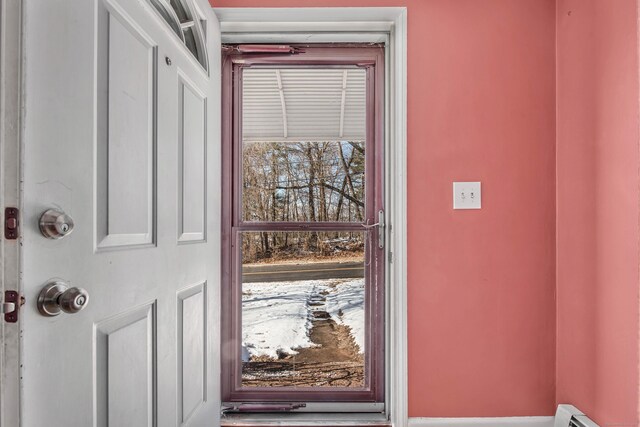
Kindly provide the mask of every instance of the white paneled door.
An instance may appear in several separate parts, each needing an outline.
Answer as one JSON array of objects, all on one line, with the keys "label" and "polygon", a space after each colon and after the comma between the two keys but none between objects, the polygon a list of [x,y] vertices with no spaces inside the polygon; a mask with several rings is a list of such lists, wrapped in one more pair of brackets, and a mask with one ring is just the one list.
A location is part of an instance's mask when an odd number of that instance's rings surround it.
[{"label": "white paneled door", "polygon": [[[220,204],[220,36],[218,22],[206,0],[24,0],[24,77],[22,249],[22,285],[27,304],[21,309],[22,345],[22,390],[21,423],[22,427],[91,427],[214,426],[219,424],[218,307]],[[65,236],[58,240],[44,237],[38,224],[42,213],[51,209],[64,214],[49,230]],[[52,288],[43,315],[37,302],[43,288],[51,281],[68,288]],[[45,311],[54,312],[61,306],[60,315],[47,316]]]}]

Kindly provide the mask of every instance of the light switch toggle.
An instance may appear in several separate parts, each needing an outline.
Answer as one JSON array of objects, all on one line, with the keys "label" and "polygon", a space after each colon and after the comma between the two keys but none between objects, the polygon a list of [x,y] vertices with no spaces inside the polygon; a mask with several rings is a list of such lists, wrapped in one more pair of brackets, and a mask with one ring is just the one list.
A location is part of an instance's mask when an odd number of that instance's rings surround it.
[{"label": "light switch toggle", "polygon": [[481,182],[453,182],[453,208],[457,210],[460,209],[481,209]]}]

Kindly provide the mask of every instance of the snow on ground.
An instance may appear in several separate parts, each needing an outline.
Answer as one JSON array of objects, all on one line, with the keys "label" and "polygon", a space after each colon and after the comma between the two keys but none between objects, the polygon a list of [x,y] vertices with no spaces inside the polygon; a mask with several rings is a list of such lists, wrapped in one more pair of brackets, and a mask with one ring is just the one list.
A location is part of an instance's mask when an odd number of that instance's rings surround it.
[{"label": "snow on ground", "polygon": [[260,356],[264,355],[274,358],[278,358],[278,353],[297,354],[294,348],[307,348],[313,346],[308,334],[312,325],[307,303],[315,289],[316,281],[299,281],[297,282],[283,282],[253,283],[243,284],[242,307],[243,360],[248,356]]},{"label": "snow on ground", "polygon": [[[336,323],[345,325],[350,327],[355,340],[362,352],[364,348],[364,279],[353,279],[332,286],[333,280],[316,280],[285,282],[243,283],[242,308],[242,359],[247,362],[251,356],[267,356],[275,359],[281,354],[297,354],[295,348],[307,348],[315,346],[309,337],[312,326],[313,310],[325,309]],[[310,305],[310,301],[316,301],[326,292],[326,308]]]},{"label": "snow on ground", "polygon": [[361,352],[364,350],[365,329],[364,312],[364,279],[357,279],[339,283],[327,296],[327,311],[336,323],[345,325],[351,328],[351,333]]}]

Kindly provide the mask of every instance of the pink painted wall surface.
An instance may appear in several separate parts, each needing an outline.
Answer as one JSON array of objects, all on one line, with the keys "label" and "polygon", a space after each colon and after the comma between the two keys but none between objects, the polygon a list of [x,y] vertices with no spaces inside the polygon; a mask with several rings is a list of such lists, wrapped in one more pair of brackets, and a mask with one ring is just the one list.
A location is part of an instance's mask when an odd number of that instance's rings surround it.
[{"label": "pink painted wall surface", "polygon": [[[442,417],[548,415],[554,414],[555,336],[555,0],[313,0],[213,0],[215,7],[408,6],[408,210],[409,373],[409,416]],[[479,211],[452,211],[452,181],[479,180],[483,182],[483,209]]]},{"label": "pink painted wall surface", "polygon": [[557,402],[575,404],[602,426],[638,426],[638,387],[638,316],[639,208],[638,85],[637,0],[559,0],[557,6],[558,85],[557,186]]}]

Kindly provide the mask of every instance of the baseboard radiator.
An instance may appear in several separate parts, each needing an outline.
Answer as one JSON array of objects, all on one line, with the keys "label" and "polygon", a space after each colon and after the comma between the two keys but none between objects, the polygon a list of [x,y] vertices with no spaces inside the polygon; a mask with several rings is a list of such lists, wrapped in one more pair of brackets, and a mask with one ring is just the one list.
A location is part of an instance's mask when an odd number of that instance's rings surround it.
[{"label": "baseboard radiator", "polygon": [[560,404],[557,409],[554,422],[554,427],[600,427],[596,423],[574,406],[566,404]]},{"label": "baseboard radiator", "polygon": [[577,417],[575,416],[571,418],[570,427],[598,427],[598,425],[586,416],[579,416]]}]

